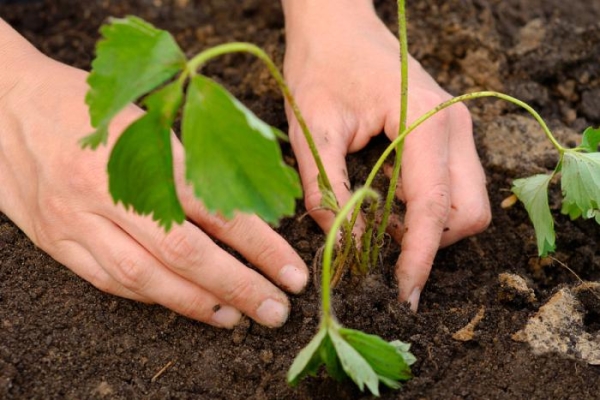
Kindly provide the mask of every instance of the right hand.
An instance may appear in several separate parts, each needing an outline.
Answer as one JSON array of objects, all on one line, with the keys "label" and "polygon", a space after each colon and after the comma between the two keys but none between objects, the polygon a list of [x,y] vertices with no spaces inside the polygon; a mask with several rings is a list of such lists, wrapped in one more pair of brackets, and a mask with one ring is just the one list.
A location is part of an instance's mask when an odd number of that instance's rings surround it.
[{"label": "right hand", "polygon": [[[0,79],[0,155],[0,210],[25,232],[36,245],[77,274],[103,291],[127,298],[149,303],[158,303],[188,317],[219,327],[231,328],[241,319],[241,312],[268,327],[279,327],[286,321],[289,311],[289,300],[275,284],[295,294],[304,289],[308,276],[307,267],[290,245],[258,217],[241,214],[229,221],[206,211],[185,182],[183,171],[183,147],[173,135],[174,161],[178,193],[188,219],[184,224],[174,226],[168,234],[148,217],[142,217],[114,204],[109,194],[106,169],[110,150],[123,129],[141,114],[142,110],[132,105],[118,115],[112,123],[108,145],[93,151],[80,149],[78,140],[93,131],[84,100],[87,90],[86,73],[49,59],[36,50],[0,19],[0,57],[3,73]],[[215,244],[212,236],[236,250],[265,275],[249,268]]]}]

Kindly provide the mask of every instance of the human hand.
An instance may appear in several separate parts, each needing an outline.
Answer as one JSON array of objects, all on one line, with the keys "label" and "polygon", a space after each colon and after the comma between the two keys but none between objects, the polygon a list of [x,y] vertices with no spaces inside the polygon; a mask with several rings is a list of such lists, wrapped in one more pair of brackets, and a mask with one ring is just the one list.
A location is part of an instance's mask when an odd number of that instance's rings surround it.
[{"label": "human hand", "polygon": [[[399,94],[400,90],[399,43],[375,14],[371,0],[334,0],[329,2],[284,0],[287,48],[284,63],[284,73],[299,106],[311,130],[336,194],[342,204],[350,197],[345,155],[362,149],[372,137],[384,131],[391,140],[397,136],[399,123]],[[456,105],[437,114],[405,139],[401,176],[396,195],[406,203],[403,234],[400,239],[402,250],[396,266],[400,300],[410,302],[412,309],[416,310],[421,292],[429,275],[437,250],[486,228],[491,218],[485,183],[485,176],[477,155],[472,134],[472,122],[466,106]],[[439,87],[412,56],[409,60],[409,77],[408,124],[452,96]],[[296,154],[303,183],[307,210],[317,210],[321,197],[317,182],[317,169],[293,114],[288,110],[291,142]],[[310,211],[318,224],[327,232],[334,218],[330,211]]]},{"label": "human hand", "polygon": [[[106,167],[111,148],[120,132],[143,112],[133,105],[120,114],[111,126],[108,146],[93,151],[80,149],[79,139],[93,131],[84,99],[87,90],[86,73],[51,60],[38,52],[0,19],[0,58],[3,72],[0,82],[0,164],[0,209],[28,235],[34,243],[68,268],[103,291],[143,302],[160,304],[186,316],[220,327],[232,328],[244,313],[264,325],[276,328],[286,321],[289,311],[289,300],[269,279],[290,292],[299,293],[307,283],[308,271],[302,260],[289,245],[265,223],[255,216],[239,215],[229,221],[208,213],[194,197],[192,188],[184,183],[183,148],[173,135],[175,174],[178,192],[188,219],[182,226],[174,226],[167,235],[151,218],[138,216],[114,204],[108,192]],[[235,249],[266,276],[247,267],[215,244],[211,236]]]}]

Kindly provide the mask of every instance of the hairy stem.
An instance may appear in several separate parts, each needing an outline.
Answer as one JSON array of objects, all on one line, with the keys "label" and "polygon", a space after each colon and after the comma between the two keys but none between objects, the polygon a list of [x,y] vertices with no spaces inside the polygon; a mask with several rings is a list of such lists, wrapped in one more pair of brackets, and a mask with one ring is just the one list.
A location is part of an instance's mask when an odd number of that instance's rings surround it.
[{"label": "hairy stem", "polygon": [[353,207],[362,202],[368,196],[374,199],[378,199],[378,194],[371,189],[364,187],[355,192],[348,201],[337,214],[330,230],[327,235],[323,255],[321,294],[322,312],[322,317],[325,322],[332,318],[331,299],[331,276],[333,253],[334,246],[336,242],[337,233],[345,222],[347,222],[347,214],[349,214]]}]

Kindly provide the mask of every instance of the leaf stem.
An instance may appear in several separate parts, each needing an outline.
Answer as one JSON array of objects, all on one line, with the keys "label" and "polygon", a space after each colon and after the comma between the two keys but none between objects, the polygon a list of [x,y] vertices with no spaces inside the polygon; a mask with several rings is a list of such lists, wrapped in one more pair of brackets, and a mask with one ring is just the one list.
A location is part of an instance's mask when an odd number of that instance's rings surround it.
[{"label": "leaf stem", "polygon": [[187,64],[190,75],[194,75],[198,69],[212,59],[227,54],[241,52],[252,54],[264,63],[275,80],[283,95],[287,101],[299,124],[306,140],[320,175],[324,186],[328,190],[334,195],[332,186],[323,164],[312,135],[291,92],[278,68],[268,55],[259,47],[251,43],[241,42],[232,42],[212,47],[205,50],[196,55]]}]

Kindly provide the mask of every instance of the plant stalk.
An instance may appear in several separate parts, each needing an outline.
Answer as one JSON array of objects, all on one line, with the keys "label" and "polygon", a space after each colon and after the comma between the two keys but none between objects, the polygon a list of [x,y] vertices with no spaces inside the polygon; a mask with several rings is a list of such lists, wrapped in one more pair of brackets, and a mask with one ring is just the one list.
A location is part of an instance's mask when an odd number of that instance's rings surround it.
[{"label": "plant stalk", "polygon": [[[405,0],[397,0],[398,22],[398,37],[400,48],[400,72],[401,76],[400,97],[400,114],[398,130],[398,137],[406,129],[407,119],[408,97],[408,48]],[[371,255],[371,265],[376,265],[377,260],[381,247],[384,242],[383,238],[388,224],[388,220],[391,213],[393,202],[395,198],[396,189],[401,169],[404,139],[397,143],[393,170],[385,201],[380,224],[379,224],[375,241]]]}]

